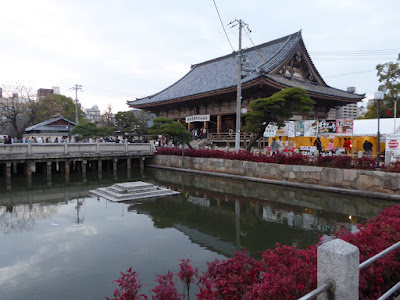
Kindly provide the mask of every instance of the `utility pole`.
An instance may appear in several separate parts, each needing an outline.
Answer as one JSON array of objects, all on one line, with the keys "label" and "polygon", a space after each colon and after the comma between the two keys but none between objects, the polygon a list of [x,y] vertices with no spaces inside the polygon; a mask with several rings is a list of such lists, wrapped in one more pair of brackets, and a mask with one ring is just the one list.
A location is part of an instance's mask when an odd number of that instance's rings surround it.
[{"label": "utility pole", "polygon": [[238,152],[240,148],[240,144],[241,114],[241,82],[242,80],[241,76],[242,66],[242,55],[241,51],[242,43],[242,31],[243,23],[241,19],[239,20],[235,20],[239,25],[239,48],[237,58],[237,100],[236,119],[236,123],[235,144],[235,151]]},{"label": "utility pole", "polygon": [[82,85],[80,85],[76,84],[75,86],[70,89],[76,90],[75,91],[76,95],[75,100],[75,121],[77,125],[78,123],[78,99],[77,94],[79,89],[80,90],[82,89]]}]

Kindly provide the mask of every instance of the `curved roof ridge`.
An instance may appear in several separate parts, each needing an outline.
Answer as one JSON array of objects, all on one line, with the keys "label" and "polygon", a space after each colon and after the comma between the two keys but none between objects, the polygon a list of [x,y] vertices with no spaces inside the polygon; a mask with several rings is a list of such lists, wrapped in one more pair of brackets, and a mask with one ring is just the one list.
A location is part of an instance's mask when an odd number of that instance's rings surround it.
[{"label": "curved roof ridge", "polygon": [[[301,32],[301,30],[291,35],[287,36],[287,39],[281,46],[271,57],[268,61],[257,67],[260,68],[261,68],[269,63],[273,64],[273,60],[277,58],[277,57],[281,52],[288,44],[292,39],[293,38],[297,39],[297,41],[293,44],[295,45],[298,41],[302,39]],[[292,51],[293,45],[289,51],[290,53],[291,49]]]},{"label": "curved roof ridge", "polygon": [[[248,48],[242,49],[242,53],[250,52],[254,50],[258,50],[267,46],[281,42],[286,39],[288,41],[293,37],[299,34],[301,35],[301,30],[299,31],[294,33],[277,39],[270,41]],[[230,54],[219,57],[209,60],[197,64],[191,65],[192,69],[196,67],[224,59],[228,58],[235,55],[238,51],[235,51]]]},{"label": "curved roof ridge", "polygon": [[162,93],[172,87],[176,85],[189,75],[193,70],[192,68],[188,73],[187,73],[181,78],[177,81],[160,91],[159,92],[146,97],[141,98],[137,98],[134,100],[133,101],[145,99],[151,99],[153,97],[157,96],[157,95]]}]

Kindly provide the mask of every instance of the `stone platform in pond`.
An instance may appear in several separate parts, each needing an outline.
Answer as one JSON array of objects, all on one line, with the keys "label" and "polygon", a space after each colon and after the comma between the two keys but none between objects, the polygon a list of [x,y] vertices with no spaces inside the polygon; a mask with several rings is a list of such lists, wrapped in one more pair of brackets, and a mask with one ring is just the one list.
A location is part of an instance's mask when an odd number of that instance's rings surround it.
[{"label": "stone platform in pond", "polygon": [[130,201],[135,200],[140,200],[146,198],[151,198],[179,194],[180,192],[175,191],[148,183],[140,181],[134,182],[118,183],[108,187],[97,188],[96,190],[90,190],[89,193],[95,196],[104,198],[114,202]]}]

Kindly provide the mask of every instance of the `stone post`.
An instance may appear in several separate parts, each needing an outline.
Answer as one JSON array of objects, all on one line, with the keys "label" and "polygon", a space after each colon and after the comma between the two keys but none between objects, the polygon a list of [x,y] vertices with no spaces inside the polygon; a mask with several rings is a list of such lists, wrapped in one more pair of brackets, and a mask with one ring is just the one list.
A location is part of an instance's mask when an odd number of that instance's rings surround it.
[{"label": "stone post", "polygon": [[27,161],[26,164],[26,174],[27,176],[31,176],[32,174],[32,163],[31,161]]},{"label": "stone post", "polygon": [[28,149],[28,155],[31,155],[32,153],[32,144],[30,143],[26,144],[28,145],[27,148],[28,146],[27,151]]},{"label": "stone post", "polygon": [[340,239],[335,239],[318,247],[317,253],[318,287],[330,280],[333,284],[333,291],[329,291],[318,296],[318,300],[338,299],[355,300],[359,300],[359,249],[355,246]]},{"label": "stone post", "polygon": [[48,181],[51,181],[52,165],[52,162],[51,161],[47,161],[46,163],[47,167],[47,177]]},{"label": "stone post", "polygon": [[98,159],[98,172],[102,172],[102,160],[100,159]]},{"label": "stone post", "polygon": [[117,167],[118,159],[113,159],[113,174],[116,175],[117,173]]},{"label": "stone post", "polygon": [[82,174],[83,178],[86,178],[87,166],[87,160],[82,160]]},{"label": "stone post", "polygon": [[142,174],[144,171],[145,159],[143,156],[140,160],[140,173]]},{"label": "stone post", "polygon": [[6,173],[7,179],[11,179],[11,169],[12,163],[10,162],[6,162]]},{"label": "stone post", "polygon": [[127,158],[127,169],[130,170],[131,168],[131,158]]},{"label": "stone post", "polygon": [[70,172],[70,162],[71,161],[67,160],[64,162],[64,166],[65,174],[69,174]]},{"label": "stone post", "polygon": [[16,162],[12,164],[13,166],[13,171],[12,169],[13,173],[13,174],[17,174],[18,171],[17,167],[17,163]]}]

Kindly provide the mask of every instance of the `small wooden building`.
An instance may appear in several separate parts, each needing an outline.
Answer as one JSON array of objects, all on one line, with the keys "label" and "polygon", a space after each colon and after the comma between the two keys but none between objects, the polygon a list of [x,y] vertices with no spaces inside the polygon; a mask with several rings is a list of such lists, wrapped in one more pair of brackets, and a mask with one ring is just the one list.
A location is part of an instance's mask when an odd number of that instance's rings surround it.
[{"label": "small wooden building", "polygon": [[57,114],[50,119],[34,125],[29,127],[25,129],[25,133],[23,136],[23,142],[27,139],[31,142],[35,140],[46,142],[46,138],[49,142],[53,142],[57,139],[60,143],[63,138],[66,139],[70,136],[70,132],[71,132],[77,124],[67,119],[61,115]]},{"label": "small wooden building", "polygon": [[[194,65],[188,73],[174,84],[155,94],[144,98],[128,101],[129,107],[147,110],[157,115],[171,118],[179,121],[184,124],[190,122],[189,128],[200,128],[204,126],[210,132],[220,133],[235,130],[236,118],[237,72],[237,52]],[[311,98],[316,101],[314,111],[306,118],[311,119],[325,119],[330,109],[363,100],[364,95],[356,94],[330,87],[325,82],[314,65],[305,47],[301,31],[242,51],[244,63],[251,71],[242,78],[242,111],[245,112],[250,102],[257,98],[270,96],[276,92],[288,87],[299,87],[305,89]],[[303,120],[305,116],[295,116],[294,120]]]}]

